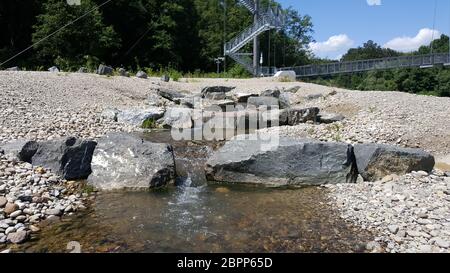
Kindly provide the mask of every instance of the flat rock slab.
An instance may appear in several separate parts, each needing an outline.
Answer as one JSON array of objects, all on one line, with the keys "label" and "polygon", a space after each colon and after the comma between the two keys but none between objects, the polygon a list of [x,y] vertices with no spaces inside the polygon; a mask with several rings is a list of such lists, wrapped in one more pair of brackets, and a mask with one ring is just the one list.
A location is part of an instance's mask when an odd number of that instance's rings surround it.
[{"label": "flat rock slab", "polygon": [[175,177],[175,167],[173,151],[171,146],[167,144],[154,143],[142,140],[142,139],[133,135],[124,133],[112,133],[99,141],[92,160],[92,174],[87,181],[97,188],[104,190],[118,190],[122,189],[131,190],[146,190],[165,186],[173,181]]},{"label": "flat rock slab", "polygon": [[158,95],[162,97],[171,101],[175,101],[185,97],[184,95],[174,90],[164,89],[159,89],[157,92]]},{"label": "flat rock slab", "polygon": [[209,181],[214,181],[228,183],[239,183],[258,184],[270,186],[296,186],[330,184],[355,182],[357,177],[356,168],[352,151],[352,146],[341,143],[328,143],[307,139],[299,140],[283,137],[276,139],[264,140],[256,135],[249,135],[244,138],[238,137],[228,142],[207,161],[206,173]]},{"label": "flat rock slab", "polygon": [[163,108],[157,107],[148,107],[150,108],[142,109],[130,109],[122,111],[117,112],[117,121],[125,123],[131,124],[138,127],[143,125],[144,121],[148,120],[152,120],[156,121],[164,116],[165,111]]},{"label": "flat rock slab", "polygon": [[202,89],[201,94],[203,98],[204,98],[210,94],[215,93],[226,93],[230,92],[235,89],[235,87],[223,86],[209,86],[211,87],[206,87]]},{"label": "flat rock slab", "polygon": [[401,147],[378,144],[358,144],[354,146],[354,150],[358,171],[366,181],[375,181],[380,180],[385,176],[394,174],[399,175],[403,175],[415,171],[423,171],[430,172],[433,170],[435,163],[434,157],[430,154],[420,149],[401,148]]}]

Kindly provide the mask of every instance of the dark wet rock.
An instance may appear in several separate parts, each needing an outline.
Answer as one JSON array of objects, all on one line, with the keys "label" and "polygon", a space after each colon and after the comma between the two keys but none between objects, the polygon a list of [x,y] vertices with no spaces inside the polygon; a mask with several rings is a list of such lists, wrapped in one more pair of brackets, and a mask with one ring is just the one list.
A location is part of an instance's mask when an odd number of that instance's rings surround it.
[{"label": "dark wet rock", "polygon": [[148,107],[150,108],[142,109],[130,109],[122,111],[120,111],[117,115],[117,121],[125,123],[128,123],[138,127],[142,126],[145,121],[147,120],[151,120],[155,121],[163,117],[165,112],[163,108],[155,107]]},{"label": "dark wet rock", "polygon": [[401,148],[401,147],[378,144],[358,144],[354,146],[354,151],[358,170],[362,177],[367,181],[377,181],[388,175],[396,174],[399,175],[403,175],[415,171],[423,171],[430,172],[433,170],[435,163],[434,157],[430,154],[420,149]]},{"label": "dark wet rock", "polygon": [[113,133],[100,140],[94,154],[92,165],[93,172],[87,181],[99,189],[108,190],[123,189],[142,190],[164,186],[172,182],[175,177],[175,167],[173,151],[171,146],[166,144],[154,143],[146,141],[136,136],[124,133]]},{"label": "dark wet rock", "polygon": [[97,74],[102,75],[112,75],[114,71],[115,70],[111,67],[101,64],[101,66],[100,64],[97,70]]},{"label": "dark wet rock", "polygon": [[78,139],[74,137],[70,137],[63,140],[58,140],[42,142],[38,143],[38,148],[35,154],[33,155],[31,163],[35,166],[40,166],[51,169],[51,170],[65,179],[70,180],[86,179],[91,173],[91,162],[95,147],[98,144],[94,141]]},{"label": "dark wet rock", "polygon": [[305,123],[309,121],[313,122],[317,122],[320,109],[316,107],[309,108],[293,107],[291,108],[285,109],[280,111],[280,124],[283,125],[294,126],[300,124]]},{"label": "dark wet rock", "polygon": [[260,96],[263,97],[270,97],[279,98],[281,94],[281,91],[277,89],[273,90],[266,90],[262,92]]},{"label": "dark wet rock", "polygon": [[136,76],[137,78],[146,79],[148,78],[148,75],[143,71],[138,71],[136,74]]},{"label": "dark wet rock", "polygon": [[168,129],[172,128],[177,129],[189,129],[193,127],[193,122],[192,118],[193,114],[193,110],[188,108],[174,107],[173,108],[169,108],[161,119],[157,121],[158,124],[164,128],[168,128]]},{"label": "dark wet rock", "polygon": [[266,140],[251,135],[244,139],[237,138],[228,142],[208,160],[206,171],[208,180],[220,182],[261,184],[271,186],[280,186],[293,185],[297,186],[344,183],[352,183],[356,181],[357,175],[351,146],[343,143],[326,143],[308,139],[298,140],[283,137]]},{"label": "dark wet rock", "polygon": [[320,112],[319,117],[318,115],[318,120],[320,123],[329,124],[340,121],[342,121],[346,118],[344,116],[340,114],[324,112]]},{"label": "dark wet rock", "polygon": [[278,108],[279,106],[279,99],[274,97],[250,97],[248,100],[248,105],[251,105],[257,107],[257,108],[262,107],[274,107]]},{"label": "dark wet rock", "polygon": [[23,140],[19,140],[4,144],[0,147],[4,152],[4,154],[13,158],[26,162],[31,163],[32,156],[36,153],[38,146],[37,142],[33,141]]},{"label": "dark wet rock", "polygon": [[235,87],[219,86],[214,86],[210,87],[206,87],[202,89],[201,94],[204,99],[207,95],[208,95],[212,93],[227,93],[235,89]]},{"label": "dark wet rock", "polygon": [[158,95],[162,97],[171,101],[176,101],[174,100],[180,99],[186,96],[174,90],[164,89],[159,89],[157,92]]}]

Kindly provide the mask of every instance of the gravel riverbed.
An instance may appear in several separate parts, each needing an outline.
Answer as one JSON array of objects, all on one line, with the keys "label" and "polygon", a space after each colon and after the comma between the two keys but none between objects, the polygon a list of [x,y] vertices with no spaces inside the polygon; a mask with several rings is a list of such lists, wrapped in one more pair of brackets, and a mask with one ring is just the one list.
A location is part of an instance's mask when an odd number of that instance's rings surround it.
[{"label": "gravel riverbed", "polygon": [[[326,141],[341,141],[351,143],[385,143],[408,147],[420,147],[430,152],[438,158],[438,164],[442,170],[435,170],[432,174],[414,173],[399,177],[387,177],[381,181],[373,183],[346,184],[328,187],[330,204],[334,205],[343,219],[377,234],[377,239],[368,246],[370,251],[405,252],[450,252],[450,185],[449,176],[450,156],[450,98],[439,98],[395,92],[353,91],[296,82],[282,83],[267,79],[234,80],[230,79],[182,79],[178,82],[165,83],[155,78],[143,79],[119,77],[107,77],[89,74],[36,72],[0,72],[0,144],[19,139],[46,140],[69,136],[95,139],[113,131],[132,131],[138,129],[128,125],[102,118],[101,114],[105,109],[114,108],[120,109],[143,108],[149,105],[164,105],[168,101],[161,100],[156,94],[158,87],[171,88],[181,92],[198,94],[204,86],[223,85],[237,87],[233,92],[246,93],[260,92],[269,89],[291,90],[291,103],[309,107],[318,107],[323,111],[345,115],[345,120],[329,125],[304,124],[292,127],[271,128],[266,130],[294,137],[310,137]],[[83,208],[84,197],[79,194],[70,195],[64,192],[68,182],[60,179],[50,172],[28,164],[14,161],[2,156],[0,160],[0,245],[15,236],[14,240],[29,236],[36,229],[33,225],[35,219],[43,220],[56,214],[60,216]],[[45,197],[45,202],[35,202],[28,198],[36,194]],[[440,157],[446,162],[439,162]]]}]

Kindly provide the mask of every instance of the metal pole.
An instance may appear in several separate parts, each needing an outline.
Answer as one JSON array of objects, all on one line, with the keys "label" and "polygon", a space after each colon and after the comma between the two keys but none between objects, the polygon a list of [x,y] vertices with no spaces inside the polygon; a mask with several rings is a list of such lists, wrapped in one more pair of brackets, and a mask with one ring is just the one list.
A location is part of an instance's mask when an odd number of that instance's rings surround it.
[{"label": "metal pole", "polygon": [[[223,24],[224,34],[224,44],[226,43],[227,39],[227,23],[226,25],[227,19],[227,0],[224,0],[224,19]],[[227,64],[226,59],[225,48],[224,50],[224,55],[223,53],[224,59],[224,73],[226,73],[227,68]]]},{"label": "metal pole", "polygon": [[[260,56],[259,51],[260,53],[259,44],[259,39],[257,35],[254,39],[253,44],[253,64],[254,76],[259,77],[259,58]],[[254,20],[254,24],[257,24],[259,17],[259,9],[260,5],[259,0],[255,0],[255,7]]]}]

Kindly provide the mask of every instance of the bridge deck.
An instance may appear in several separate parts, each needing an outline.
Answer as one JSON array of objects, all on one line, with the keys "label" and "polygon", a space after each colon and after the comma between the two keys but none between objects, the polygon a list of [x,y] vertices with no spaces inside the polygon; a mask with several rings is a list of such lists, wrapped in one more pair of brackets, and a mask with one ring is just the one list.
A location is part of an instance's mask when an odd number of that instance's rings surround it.
[{"label": "bridge deck", "polygon": [[447,65],[450,64],[450,55],[447,53],[437,53],[435,54],[423,55],[407,56],[393,57],[377,59],[364,60],[344,62],[339,62],[323,64],[301,66],[280,68],[279,70],[294,70],[299,78],[304,77],[322,76],[349,73],[361,72],[373,70],[379,70],[401,68],[426,67],[443,64]]}]

